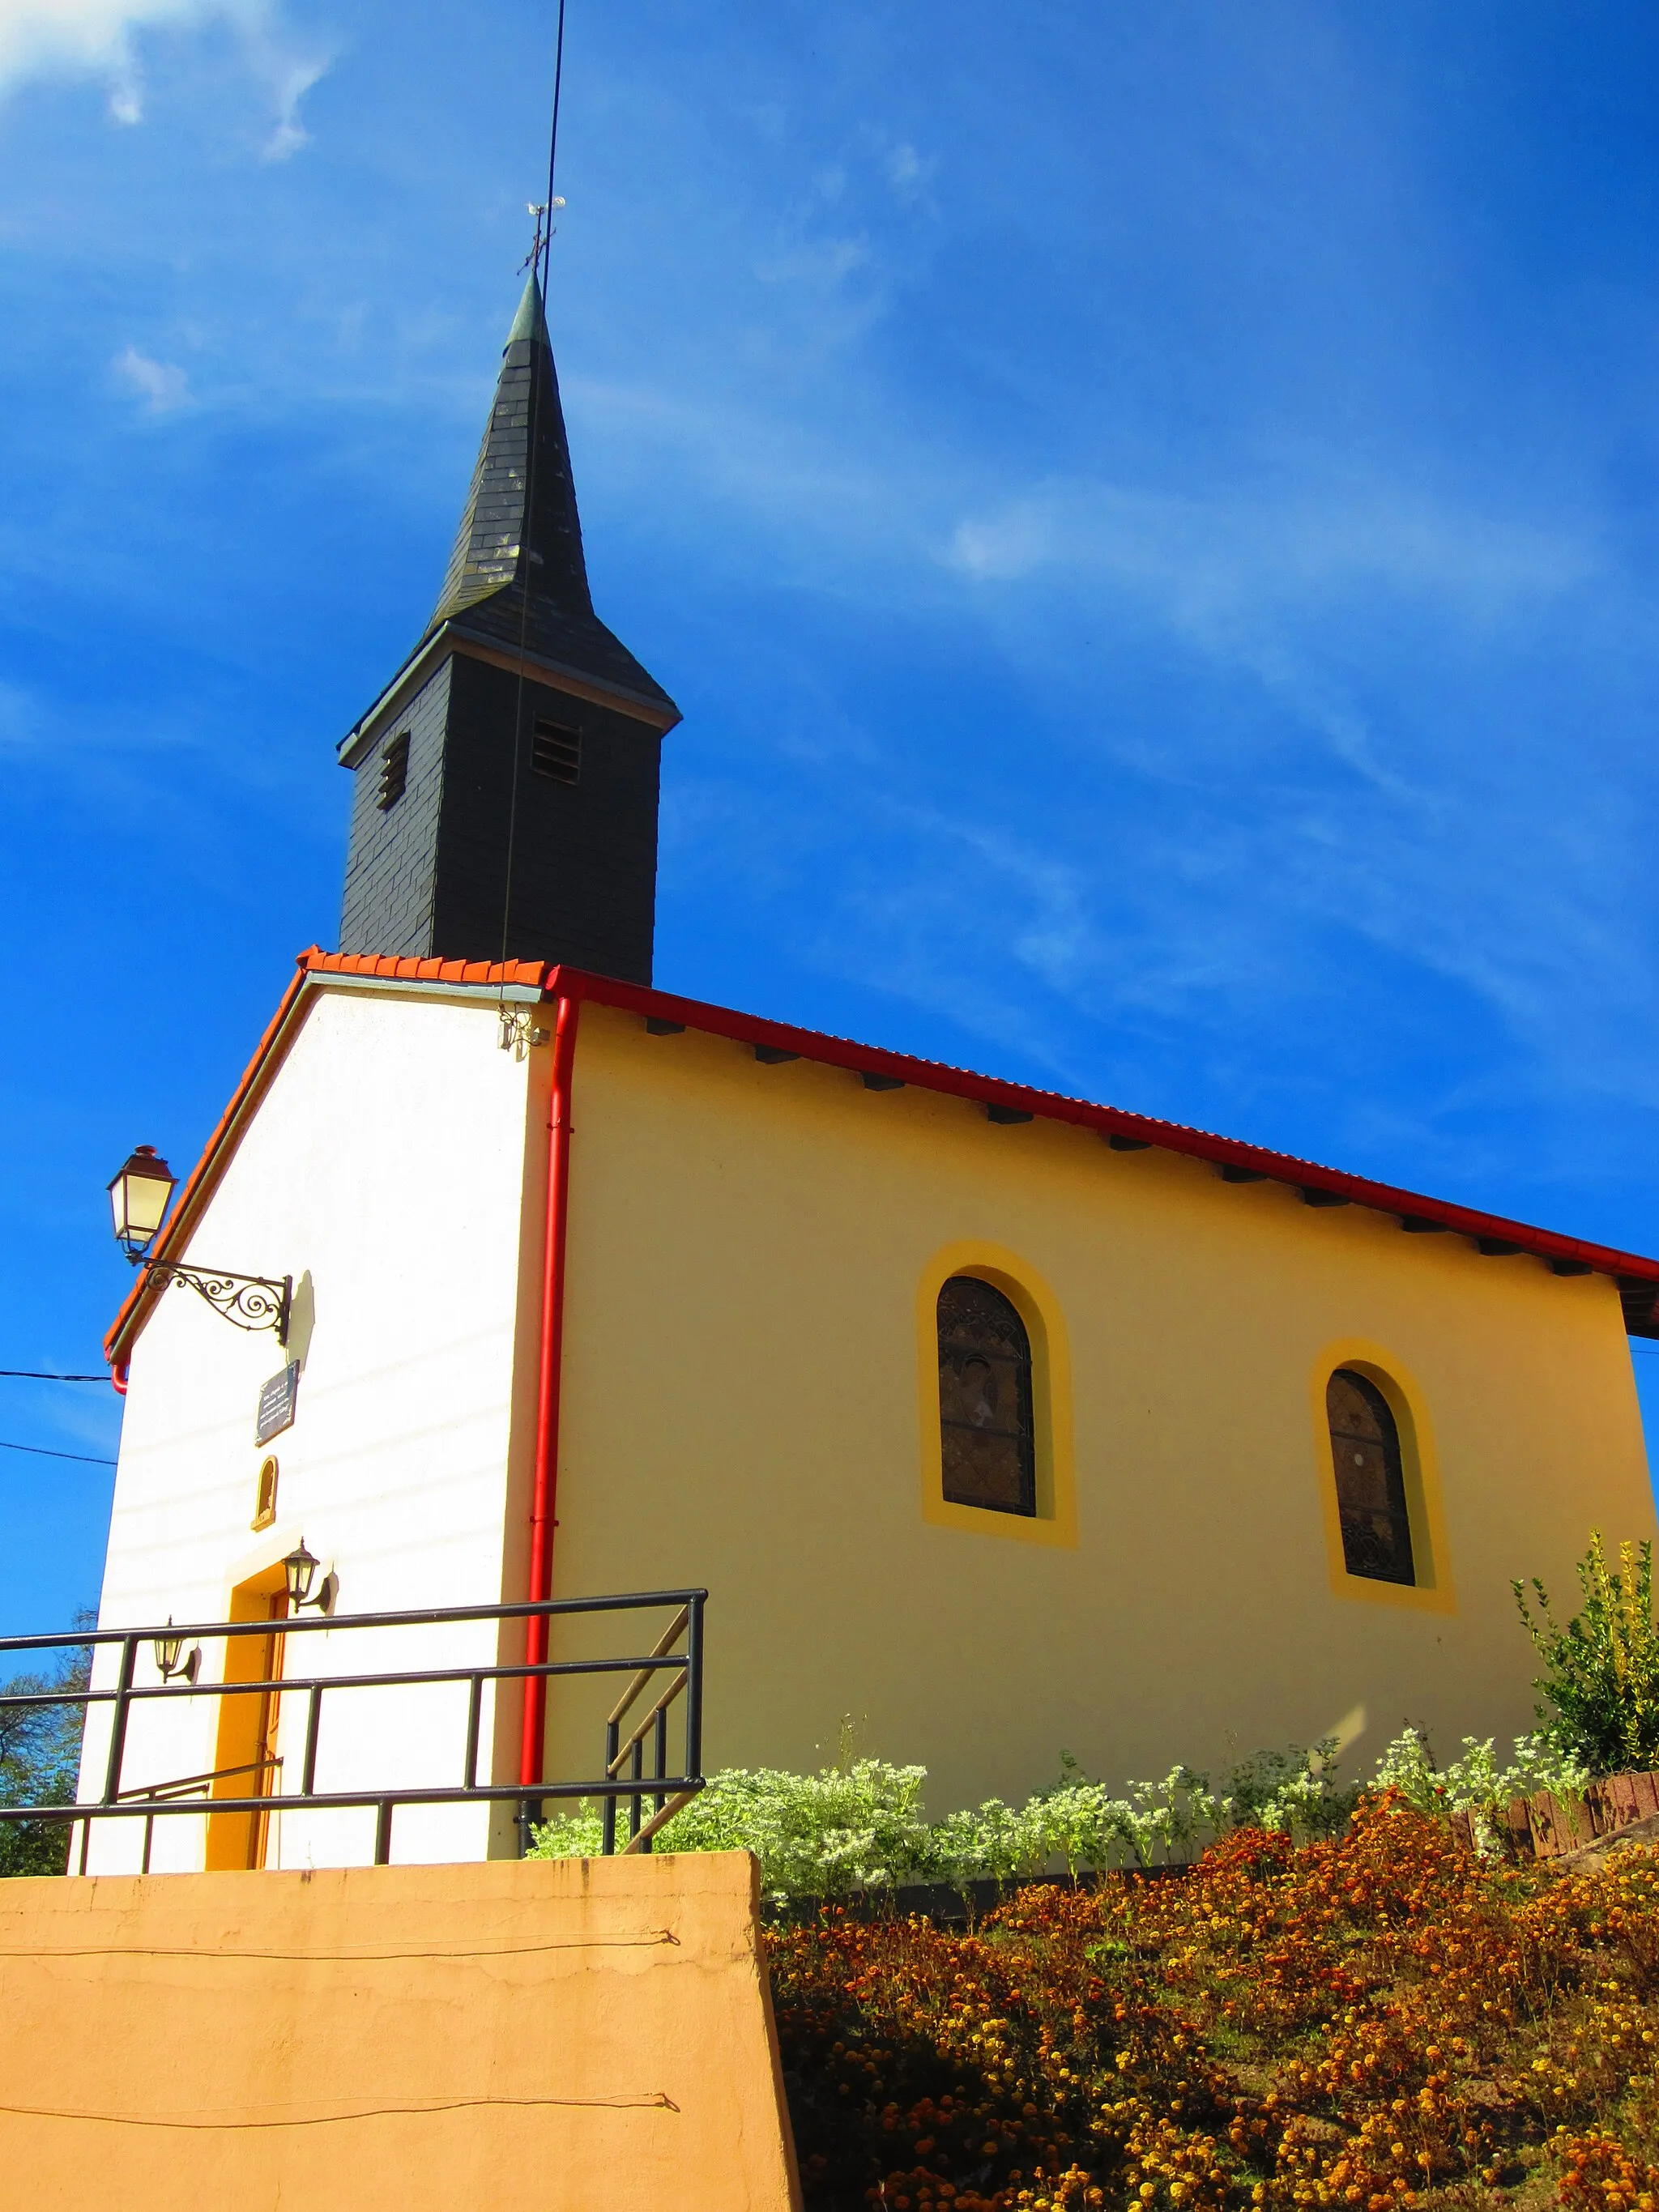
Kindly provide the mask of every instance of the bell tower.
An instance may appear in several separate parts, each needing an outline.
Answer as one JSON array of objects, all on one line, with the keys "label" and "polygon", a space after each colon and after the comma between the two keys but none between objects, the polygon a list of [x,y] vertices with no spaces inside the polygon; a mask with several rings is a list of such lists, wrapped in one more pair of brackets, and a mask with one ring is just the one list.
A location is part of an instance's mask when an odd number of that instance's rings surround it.
[{"label": "bell tower", "polygon": [[507,340],[497,388],[437,605],[424,634],[393,678],[337,749],[355,779],[339,947],[343,952],[483,959],[558,961],[647,985],[652,976],[661,738],[681,719],[674,703],[592,611],[558,386],[539,285],[532,271]]}]

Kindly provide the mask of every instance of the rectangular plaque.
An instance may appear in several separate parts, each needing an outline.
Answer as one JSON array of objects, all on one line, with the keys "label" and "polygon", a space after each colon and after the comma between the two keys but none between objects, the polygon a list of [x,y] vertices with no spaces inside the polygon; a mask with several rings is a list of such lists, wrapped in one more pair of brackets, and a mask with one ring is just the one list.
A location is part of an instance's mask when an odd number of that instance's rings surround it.
[{"label": "rectangular plaque", "polygon": [[294,1423],[300,1366],[297,1362],[290,1364],[264,1383],[259,1393],[256,1419],[256,1445],[262,1446]]}]

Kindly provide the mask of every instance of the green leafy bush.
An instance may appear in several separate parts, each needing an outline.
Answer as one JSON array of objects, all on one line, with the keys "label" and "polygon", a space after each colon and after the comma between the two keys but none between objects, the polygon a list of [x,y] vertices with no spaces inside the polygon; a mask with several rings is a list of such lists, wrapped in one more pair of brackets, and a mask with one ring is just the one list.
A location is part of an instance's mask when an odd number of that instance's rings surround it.
[{"label": "green leafy bush", "polygon": [[1659,1762],[1659,1633],[1652,1612],[1652,1544],[1625,1541],[1620,1547],[1618,1571],[1608,1568],[1600,1531],[1592,1531],[1589,1547],[1577,1568],[1584,1607],[1563,1626],[1556,1620],[1542,1583],[1534,1577],[1529,1592],[1519,1580],[1512,1584],[1522,1622],[1546,1669],[1535,1684],[1547,1702],[1536,1709],[1550,1739],[1594,1776],[1653,1769]]},{"label": "green leafy bush", "polygon": [[[861,1758],[805,1776],[779,1770],[726,1770],[711,1777],[703,1790],[659,1832],[658,1847],[672,1852],[749,1849],[760,1859],[763,1885],[772,1893],[820,1900],[866,1890],[890,1890],[928,1862],[930,1832],[919,1808],[925,1770]],[[529,1856],[547,1858],[594,1855],[601,1846],[601,1816],[585,1804],[579,1813],[541,1827]]]},{"label": "green leafy bush", "polygon": [[[1236,1826],[1270,1826],[1300,1841],[1335,1832],[1346,1823],[1358,1791],[1337,1781],[1334,1741],[1308,1749],[1258,1753],[1232,1772],[1223,1792],[1213,1791],[1206,1776],[1178,1765],[1159,1782],[1130,1783],[1121,1797],[1088,1778],[1069,1753],[1062,1753],[1060,1779],[1018,1807],[994,1798],[930,1824],[921,1806],[926,1769],[850,1759],[809,1776],[769,1769],[723,1771],[658,1834],[664,1850],[749,1849],[760,1859],[763,1887],[775,1897],[821,1900],[915,1883],[942,1882],[961,1890],[974,1881],[1030,1879],[1063,1865],[1071,1875],[1184,1860]],[[530,1856],[544,1858],[594,1855],[602,1844],[600,1814],[587,1805],[538,1829]]]},{"label": "green leafy bush", "polygon": [[1338,1833],[1346,1825],[1359,1795],[1360,1784],[1344,1787],[1337,1780],[1338,1741],[1328,1736],[1307,1750],[1297,1747],[1255,1753],[1230,1773],[1224,1802],[1231,1827],[1255,1826],[1290,1834],[1298,1843]]}]

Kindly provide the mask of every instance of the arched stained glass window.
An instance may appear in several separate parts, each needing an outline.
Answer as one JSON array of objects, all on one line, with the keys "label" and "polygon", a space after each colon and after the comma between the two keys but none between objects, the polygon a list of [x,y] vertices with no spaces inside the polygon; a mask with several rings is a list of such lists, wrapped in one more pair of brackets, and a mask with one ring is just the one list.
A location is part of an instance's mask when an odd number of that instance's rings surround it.
[{"label": "arched stained glass window", "polygon": [[1030,1347],[1025,1327],[1012,1303],[994,1286],[975,1277],[949,1278],[939,1291],[937,1311],[944,1498],[950,1503],[1031,1516],[1036,1512]]},{"label": "arched stained glass window", "polygon": [[1328,1383],[1327,1400],[1345,1563],[1352,1576],[1410,1585],[1416,1581],[1397,1424],[1383,1395],[1371,1381],[1350,1369],[1337,1369]]}]

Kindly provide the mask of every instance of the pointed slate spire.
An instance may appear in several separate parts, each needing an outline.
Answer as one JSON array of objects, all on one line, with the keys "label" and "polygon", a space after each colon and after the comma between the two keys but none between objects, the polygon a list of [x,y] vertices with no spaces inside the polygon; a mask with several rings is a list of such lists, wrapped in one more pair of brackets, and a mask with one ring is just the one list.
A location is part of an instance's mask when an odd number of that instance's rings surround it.
[{"label": "pointed slate spire", "polygon": [[343,951],[447,960],[527,959],[574,966],[647,984],[652,978],[661,745],[679,710],[592,611],[559,391],[540,291],[532,274],[507,336],[494,400],[437,605],[419,641],[337,749],[355,779],[340,939]]},{"label": "pointed slate spire", "polygon": [[504,347],[496,391],[436,607],[426,635],[449,621],[469,633],[544,659],[621,691],[672,708],[666,695],[592,612],[564,422],[540,288],[532,272]]},{"label": "pointed slate spire", "polygon": [[[528,281],[503,351],[496,391],[432,623],[457,615],[517,580],[528,549],[534,586],[562,602],[569,612],[592,612],[571,478],[566,433],[539,287],[533,273]],[[526,507],[532,493],[532,425],[534,428],[534,514],[526,530]]]}]

